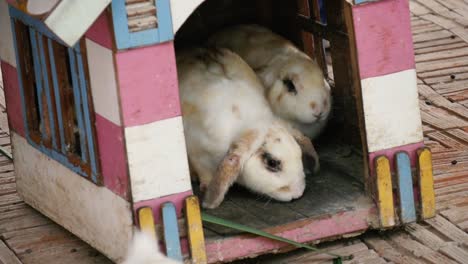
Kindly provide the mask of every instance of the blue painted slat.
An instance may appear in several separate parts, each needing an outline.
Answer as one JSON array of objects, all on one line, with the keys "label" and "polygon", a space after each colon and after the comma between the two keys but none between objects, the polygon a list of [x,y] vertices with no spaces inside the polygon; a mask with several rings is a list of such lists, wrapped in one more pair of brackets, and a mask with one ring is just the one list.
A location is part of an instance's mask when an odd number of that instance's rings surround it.
[{"label": "blue painted slat", "polygon": [[42,97],[43,89],[42,84],[43,84],[41,71],[39,55],[37,43],[37,36],[36,32],[33,28],[29,28],[29,30],[32,52],[33,60],[36,84],[36,91],[38,99],[37,106],[39,110],[40,118],[40,127],[41,137],[43,141],[45,134],[45,128],[44,123],[42,120],[44,116],[43,112]]},{"label": "blue painted slat", "polygon": [[380,0],[354,0],[354,2],[356,5],[366,3],[373,2],[382,1]]},{"label": "blue painted slat", "polygon": [[50,128],[52,144],[54,149],[57,149],[57,141],[55,128],[54,113],[51,98],[51,92],[48,75],[48,70],[45,56],[45,52],[42,38],[42,34],[38,33],[38,45],[40,56],[41,65],[42,71],[43,82],[44,86],[43,92],[45,92],[47,103],[47,107],[49,119]]},{"label": "blue painted slat", "polygon": [[[91,117],[89,110],[87,83],[85,78],[85,74],[82,57],[81,53],[78,52],[76,58],[77,58],[80,86],[80,91],[83,108],[83,117],[85,125],[86,137],[87,141],[87,145],[89,153],[89,159],[91,163],[92,177],[93,182],[97,183],[97,163],[95,153],[94,144],[94,140],[91,121],[90,119]],[[77,45],[79,50],[79,43],[78,45]]]},{"label": "blue painted slat", "polygon": [[150,29],[138,32],[129,32],[128,26],[127,15],[125,5],[125,0],[113,0],[112,3],[114,29],[117,47],[119,49],[124,49],[159,43],[162,42],[172,40],[174,37],[172,26],[172,19],[169,0],[156,0],[156,4],[158,23],[158,29]]},{"label": "blue painted slat", "polygon": [[17,42],[17,39],[15,25],[15,19],[11,18],[10,20],[11,22],[11,26],[13,37],[14,47],[15,51],[15,55],[17,63],[17,71],[20,89],[21,105],[22,111],[23,123],[28,141],[32,141],[30,137],[30,133],[29,128],[27,122],[26,107],[24,91],[24,87],[22,77],[22,71],[19,54]]},{"label": "blue painted slat", "polygon": [[166,253],[169,258],[182,262],[183,260],[181,249],[176,210],[174,203],[167,202],[162,205],[162,215],[164,234],[165,243],[166,249]]},{"label": "blue painted slat", "polygon": [[125,0],[113,0],[111,5],[112,7],[112,12],[114,28],[116,43],[118,49],[125,49],[131,47],[127,19],[125,5]]},{"label": "blue painted slat", "polygon": [[64,131],[62,115],[61,98],[59,90],[59,86],[57,76],[56,66],[55,63],[54,52],[52,44],[52,40],[49,38],[48,40],[49,58],[51,65],[52,77],[53,87],[55,99],[55,103],[57,115],[58,124],[60,141],[61,145],[61,152],[65,154],[66,152],[66,147]]},{"label": "blue painted slat", "polygon": [[85,133],[82,114],[81,105],[79,78],[76,67],[75,56],[75,52],[73,48],[68,48],[68,52],[70,63],[71,74],[73,87],[75,109],[77,120],[79,133],[80,137],[81,157],[84,162],[87,162],[87,146],[85,142]]},{"label": "blue painted slat", "polygon": [[126,48],[136,47],[153,44],[155,44],[159,42],[159,29],[148,29],[148,30],[137,32],[127,34],[129,35],[128,47]]},{"label": "blue painted slat", "polygon": [[400,218],[403,223],[407,223],[416,221],[416,217],[414,197],[413,190],[413,185],[411,168],[410,159],[407,153],[403,152],[396,153],[396,168],[397,174],[398,186],[400,205]]},{"label": "blue painted slat", "polygon": [[159,38],[159,42],[165,42],[173,39],[174,37],[173,30],[171,13],[170,4],[170,0],[156,0],[156,6],[158,21]]},{"label": "blue painted slat", "polygon": [[81,167],[73,165],[68,159],[68,157],[59,152],[52,149],[47,148],[42,145],[39,145],[34,142],[35,141],[29,140],[29,144],[44,154],[59,162],[60,163],[74,172],[85,178],[89,178],[87,172],[83,171]]}]

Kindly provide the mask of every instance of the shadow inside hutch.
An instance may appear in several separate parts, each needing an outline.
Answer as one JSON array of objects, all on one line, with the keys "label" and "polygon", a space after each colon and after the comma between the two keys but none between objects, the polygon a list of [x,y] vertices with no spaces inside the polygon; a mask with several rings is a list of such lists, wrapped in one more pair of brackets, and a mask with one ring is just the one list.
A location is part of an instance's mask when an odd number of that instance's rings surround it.
[{"label": "shadow inside hutch", "polygon": [[[358,208],[363,209],[373,206],[366,193],[364,184],[365,172],[358,116],[356,87],[351,84],[352,80],[349,76],[343,76],[343,72],[349,75],[351,64],[343,60],[337,63],[340,71],[332,68],[332,59],[343,59],[346,52],[340,49],[348,44],[343,45],[343,28],[338,28],[336,35],[340,35],[331,42],[331,47],[321,49],[322,37],[333,37],[333,33],[325,32],[323,23],[318,37],[314,40],[312,35],[301,30],[301,24],[297,18],[297,14],[311,13],[315,21],[320,21],[317,2],[305,0],[292,1],[284,0],[207,0],[199,6],[185,22],[176,34],[175,41],[176,51],[181,48],[200,45],[213,33],[228,26],[243,23],[256,23],[267,27],[287,38],[311,56],[317,58],[332,88],[333,108],[329,124],[320,137],[313,142],[320,156],[321,168],[320,173],[306,175],[307,186],[302,198],[289,202],[279,202],[251,192],[237,185],[232,186],[222,204],[214,210],[207,210],[207,213],[242,224],[261,229],[280,226],[299,220],[326,216]],[[240,233],[238,231],[211,224],[204,223],[206,239],[215,239]],[[342,12],[344,0],[328,0],[327,12],[333,14],[335,8]],[[195,194],[200,194],[197,183],[193,185]],[[308,8],[309,3],[314,4],[312,8]],[[332,54],[330,50],[340,55]]]}]

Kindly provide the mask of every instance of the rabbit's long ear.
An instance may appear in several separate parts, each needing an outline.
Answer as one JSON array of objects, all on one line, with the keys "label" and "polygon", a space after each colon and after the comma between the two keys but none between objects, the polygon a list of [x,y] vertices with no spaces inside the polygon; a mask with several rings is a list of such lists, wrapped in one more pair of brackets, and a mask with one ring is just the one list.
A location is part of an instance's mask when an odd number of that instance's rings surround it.
[{"label": "rabbit's long ear", "polygon": [[317,173],[320,169],[320,165],[318,153],[316,151],[311,140],[300,131],[299,130],[294,128],[290,125],[285,123],[286,122],[280,122],[285,125],[298,144],[300,145],[302,152],[313,159],[314,163],[313,169],[314,173]]},{"label": "rabbit's long ear", "polygon": [[212,209],[218,207],[224,199],[224,197],[230,187],[235,181],[240,174],[244,164],[260,146],[262,137],[258,131],[249,130],[245,133],[235,142],[231,146],[229,150],[221,162],[217,170],[206,191],[202,205],[203,207]]}]

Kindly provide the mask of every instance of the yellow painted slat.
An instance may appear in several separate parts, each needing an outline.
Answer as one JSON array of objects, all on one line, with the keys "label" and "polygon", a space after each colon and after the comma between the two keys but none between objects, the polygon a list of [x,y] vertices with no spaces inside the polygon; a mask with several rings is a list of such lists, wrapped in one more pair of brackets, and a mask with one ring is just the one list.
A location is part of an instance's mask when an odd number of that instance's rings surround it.
[{"label": "yellow painted slat", "polygon": [[432,156],[431,152],[427,147],[422,149],[418,150],[418,159],[419,181],[420,192],[421,212],[421,217],[424,219],[431,218],[435,216],[435,202],[434,181],[433,177]]},{"label": "yellow painted slat", "polygon": [[392,179],[389,160],[385,156],[381,156],[376,158],[375,162],[376,166],[376,171],[377,177],[376,182],[378,201],[378,207],[379,211],[380,223],[382,227],[390,227],[395,225],[394,203],[393,196],[392,183]]},{"label": "yellow painted slat", "polygon": [[138,214],[140,229],[141,231],[146,233],[156,238],[155,226],[152,209],[149,207],[143,207],[138,210]]},{"label": "yellow painted slat", "polygon": [[207,263],[207,259],[206,255],[204,235],[203,230],[199,201],[196,196],[193,195],[186,198],[185,203],[185,214],[187,221],[187,228],[189,244],[190,249],[191,253],[192,263],[197,264]]}]

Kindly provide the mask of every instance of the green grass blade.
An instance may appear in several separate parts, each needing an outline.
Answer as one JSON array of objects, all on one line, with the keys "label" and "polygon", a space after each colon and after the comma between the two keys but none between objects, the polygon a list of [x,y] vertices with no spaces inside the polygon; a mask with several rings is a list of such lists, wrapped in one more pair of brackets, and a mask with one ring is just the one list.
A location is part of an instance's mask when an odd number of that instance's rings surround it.
[{"label": "green grass blade", "polygon": [[[306,244],[300,243],[281,237],[265,232],[261,230],[242,225],[231,221],[212,216],[202,212],[202,220],[206,222],[219,225],[230,228],[249,233],[268,238],[274,240],[279,241],[293,245],[299,248],[304,248],[313,251],[322,251],[317,248]],[[337,259],[334,260],[334,263],[341,263],[343,257],[336,254],[324,252],[323,253],[336,257]],[[349,256],[344,259],[350,259],[351,257]]]}]

